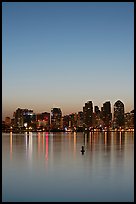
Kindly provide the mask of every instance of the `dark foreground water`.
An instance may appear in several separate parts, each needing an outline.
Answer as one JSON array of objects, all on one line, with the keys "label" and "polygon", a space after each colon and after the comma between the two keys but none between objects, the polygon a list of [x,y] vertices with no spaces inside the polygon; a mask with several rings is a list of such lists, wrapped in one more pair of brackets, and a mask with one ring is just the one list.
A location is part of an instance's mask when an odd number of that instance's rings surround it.
[{"label": "dark foreground water", "polygon": [[[134,202],[134,133],[130,132],[113,132],[107,133],[101,132],[103,133],[91,133],[87,136],[82,133],[37,133],[21,134],[3,133],[2,138],[2,201],[14,202],[35,201],[40,202],[55,201],[59,202],[72,201],[107,202],[105,201],[113,202],[115,201]],[[83,155],[80,151],[82,145],[85,145],[85,152]]]}]

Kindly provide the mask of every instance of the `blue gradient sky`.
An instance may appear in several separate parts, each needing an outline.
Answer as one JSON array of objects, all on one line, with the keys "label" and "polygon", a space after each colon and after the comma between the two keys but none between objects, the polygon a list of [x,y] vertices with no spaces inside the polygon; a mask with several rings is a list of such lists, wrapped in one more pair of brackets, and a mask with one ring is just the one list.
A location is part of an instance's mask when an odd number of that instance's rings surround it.
[{"label": "blue gradient sky", "polygon": [[45,3],[32,2],[26,3],[10,3],[2,3],[2,105],[3,117],[8,116],[12,117],[13,112],[19,107],[33,109],[35,113],[46,111],[50,112],[52,107],[61,107],[63,114],[67,114],[73,112],[81,111],[85,102],[92,100],[94,105],[102,106],[104,102],[111,100],[112,109],[115,102],[119,99],[125,104],[125,111],[131,111],[134,106],[134,3],[88,3]]}]

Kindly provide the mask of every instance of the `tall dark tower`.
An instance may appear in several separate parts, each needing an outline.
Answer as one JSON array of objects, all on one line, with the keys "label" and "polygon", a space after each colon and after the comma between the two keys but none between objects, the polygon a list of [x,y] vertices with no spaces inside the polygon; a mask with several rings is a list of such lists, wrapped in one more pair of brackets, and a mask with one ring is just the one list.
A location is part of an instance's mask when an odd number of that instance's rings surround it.
[{"label": "tall dark tower", "polygon": [[103,120],[106,127],[109,127],[111,123],[112,118],[111,107],[110,101],[108,101],[104,103],[103,106]]},{"label": "tall dark tower", "polygon": [[98,113],[99,115],[100,111],[98,106],[94,106],[94,111],[97,115]]},{"label": "tall dark tower", "polygon": [[18,108],[15,113],[14,115],[15,119],[15,126],[20,128],[24,126],[25,118],[26,115],[33,114],[33,110],[24,109]]},{"label": "tall dark tower", "polygon": [[88,128],[92,126],[93,124],[93,105],[92,101],[87,101],[89,102],[85,103],[85,106],[83,108],[83,123],[85,128]]},{"label": "tall dark tower", "polygon": [[56,130],[60,130],[61,128],[62,117],[62,113],[60,108],[54,108],[52,109],[51,110],[51,129]]},{"label": "tall dark tower", "polygon": [[115,101],[114,108],[114,120],[115,126],[116,128],[123,127],[124,127],[125,122],[124,117],[124,105],[119,99],[116,103]]}]

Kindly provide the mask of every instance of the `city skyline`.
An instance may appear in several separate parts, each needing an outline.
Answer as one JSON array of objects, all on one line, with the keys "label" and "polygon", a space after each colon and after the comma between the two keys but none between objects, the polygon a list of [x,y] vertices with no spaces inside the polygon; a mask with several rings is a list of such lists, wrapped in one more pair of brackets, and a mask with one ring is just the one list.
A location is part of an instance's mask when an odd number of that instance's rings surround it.
[{"label": "city skyline", "polygon": [[85,102],[91,100],[93,104],[101,107],[104,102],[109,101],[111,102],[113,113],[113,105],[117,100],[121,100],[125,105],[125,112],[129,112],[134,109],[134,2],[110,3],[97,3],[92,2],[86,3],[81,2],[75,3],[61,3],[21,2],[15,3],[11,2],[2,2],[2,83],[2,119],[8,116],[12,117],[14,111],[17,107],[32,109],[36,112],[50,112],[51,108],[56,107],[60,107],[64,115],[74,112],[82,111],[82,108]]},{"label": "city skyline", "polygon": [[[85,104],[88,104],[86,103],[91,102],[89,101],[91,100],[87,101],[82,105],[82,109],[81,109],[77,111],[72,111],[74,112],[70,111],[69,113],[65,114],[64,115],[63,111],[61,107],[52,107],[49,111],[45,110],[38,112],[37,112],[30,107],[31,108],[25,107],[16,107],[16,109],[12,111],[12,115],[10,116],[11,115],[6,115],[5,118],[3,116],[3,122],[6,117],[14,118],[14,116],[13,116],[16,110],[19,109],[25,110],[29,110],[33,111],[34,114],[41,114],[46,112],[47,113],[51,113],[52,111],[52,109],[56,109],[56,108],[61,110],[62,114],[62,116],[66,116],[71,114],[75,114],[75,113],[77,114],[79,112],[83,112],[83,111]],[[94,114],[95,110],[95,106],[96,107],[101,111],[103,107],[104,107],[106,103],[110,103],[111,108],[111,113],[114,114],[114,107],[117,102],[120,102],[124,104],[124,113],[128,113],[135,110],[134,109],[134,108],[129,111],[126,111],[125,104],[119,99],[115,101],[114,104],[113,103],[112,105],[110,101],[106,101],[101,104],[101,106],[97,106],[99,105],[93,103],[93,101],[91,101],[92,103],[92,110]]]},{"label": "city skyline", "polygon": [[119,100],[114,103],[114,113],[111,112],[111,105],[110,101],[106,101],[100,109],[98,106],[93,106],[93,101],[88,101],[83,105],[83,110],[76,113],[70,113],[67,115],[63,115],[61,108],[56,107],[51,109],[51,112],[36,113],[31,109],[26,109],[28,108],[23,109],[19,108],[14,111],[14,115],[12,119],[8,117],[5,118],[5,121],[2,121],[2,131],[11,131],[15,132],[22,131],[58,131],[94,131],[125,131],[134,131],[134,110],[128,113],[125,113],[124,104]]}]

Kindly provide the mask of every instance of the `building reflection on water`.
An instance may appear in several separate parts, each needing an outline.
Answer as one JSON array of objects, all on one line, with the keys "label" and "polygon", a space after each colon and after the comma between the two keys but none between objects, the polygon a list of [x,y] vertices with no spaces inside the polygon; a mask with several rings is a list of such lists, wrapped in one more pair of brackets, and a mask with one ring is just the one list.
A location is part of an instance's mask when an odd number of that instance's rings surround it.
[{"label": "building reflection on water", "polygon": [[[76,157],[77,154],[80,154],[81,146],[84,145],[85,149],[85,153],[86,155],[90,153],[95,155],[95,151],[102,153],[104,150],[104,152],[109,154],[115,150],[124,151],[125,147],[125,143],[126,145],[129,139],[132,144],[133,140],[133,133],[121,132],[100,132],[102,133],[94,132],[95,133],[91,132],[89,134],[75,133],[54,133],[42,132],[34,133],[30,132],[23,135],[15,135],[14,133],[10,132],[9,140],[10,146],[10,160],[14,159],[13,158],[13,155],[14,145],[17,146],[21,145],[25,147],[26,155],[27,156],[28,156],[30,163],[32,159],[32,157],[36,156],[37,158],[41,158],[42,155],[45,158],[46,162],[51,159],[53,160],[54,155],[55,153],[55,158],[58,154],[58,160],[59,158],[67,156],[65,150],[68,152],[73,154],[73,157]],[[20,150],[21,152],[21,147]]]},{"label": "building reflection on water", "polygon": [[10,132],[10,160],[12,160],[12,150],[13,152],[12,145],[13,147],[12,140],[12,132]]},{"label": "building reflection on water", "polygon": [[[7,188],[4,197],[15,198],[19,195],[15,201],[24,200],[24,198],[33,198],[32,202],[37,199],[38,200],[42,196],[41,202],[53,195],[53,198],[64,195],[73,196],[79,196],[79,200],[83,198],[81,196],[89,198],[87,201],[91,200],[92,196],[95,196],[93,202],[100,195],[104,202],[107,202],[109,198],[116,198],[115,202],[117,201],[121,202],[125,200],[129,202],[133,201],[134,169],[134,133],[126,132],[91,132],[88,134],[84,134],[79,132],[75,133],[48,133],[44,132],[34,133],[16,134],[11,132],[2,135],[2,152],[3,188],[3,192]],[[82,145],[85,145],[85,152],[82,156],[81,149]],[[117,199],[121,196],[119,200]]]},{"label": "building reflection on water", "polygon": [[41,134],[42,133],[38,132],[38,156],[40,156],[40,151],[41,143],[40,145],[41,139]]},{"label": "building reflection on water", "polygon": [[29,146],[28,144],[29,149],[28,154],[29,157],[29,161],[32,162],[32,158],[33,148],[33,139],[32,132],[29,132],[29,137],[28,135],[29,141]]},{"label": "building reflection on water", "polygon": [[76,155],[76,140],[77,134],[78,133],[74,132],[74,152],[73,150],[74,154],[74,158]]},{"label": "building reflection on water", "polygon": [[48,141],[49,143],[48,138],[48,132],[46,132],[46,137],[45,135],[46,139],[46,150],[45,157],[47,161],[48,159]]}]

